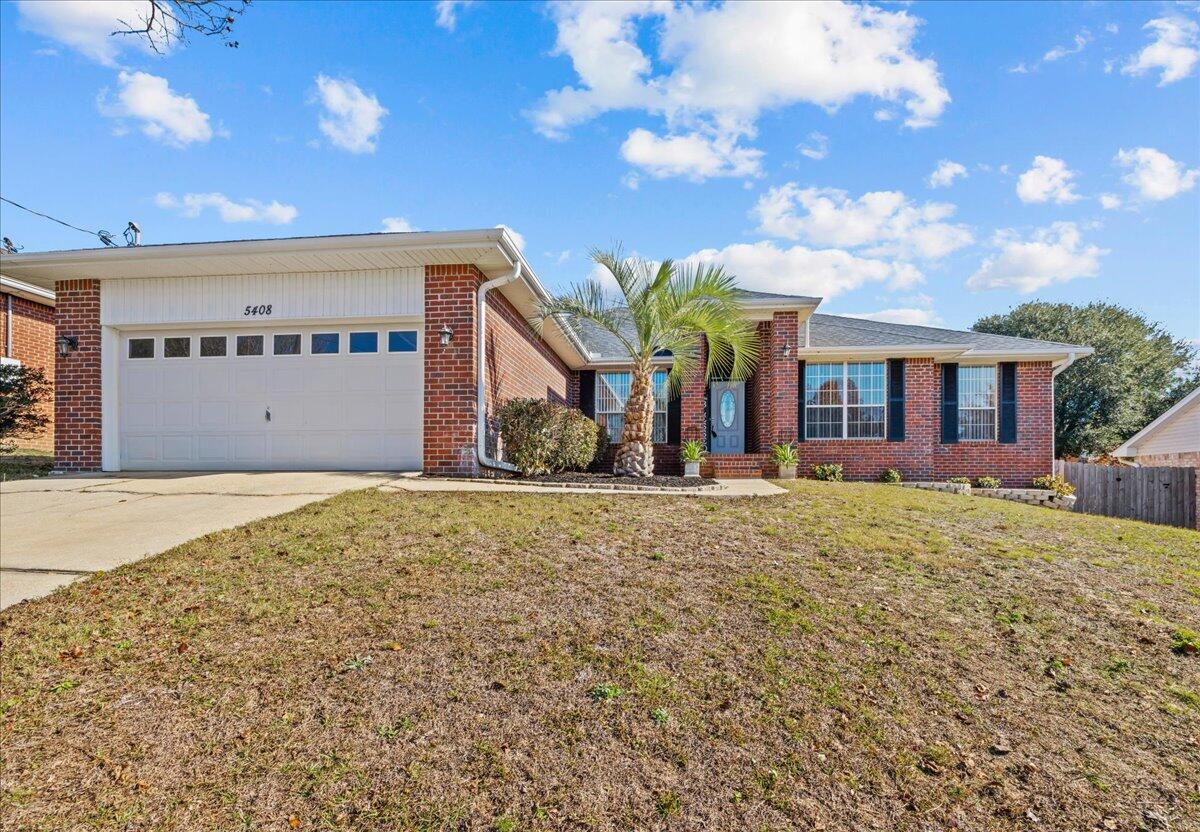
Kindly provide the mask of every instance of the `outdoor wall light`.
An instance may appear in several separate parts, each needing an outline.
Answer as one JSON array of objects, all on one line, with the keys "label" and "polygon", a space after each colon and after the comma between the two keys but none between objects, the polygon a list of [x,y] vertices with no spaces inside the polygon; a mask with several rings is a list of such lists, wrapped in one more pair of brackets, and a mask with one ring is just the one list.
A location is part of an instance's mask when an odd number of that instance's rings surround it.
[{"label": "outdoor wall light", "polygon": [[785,342],[782,352],[784,358],[791,357],[793,348],[790,342]]},{"label": "outdoor wall light", "polygon": [[449,345],[453,339],[454,335],[453,330],[446,324],[443,325],[439,333],[440,342],[441,346],[445,347]]},{"label": "outdoor wall light", "polygon": [[61,335],[56,338],[56,344],[58,355],[65,358],[69,352],[76,350],[78,347],[78,338],[75,336]]}]

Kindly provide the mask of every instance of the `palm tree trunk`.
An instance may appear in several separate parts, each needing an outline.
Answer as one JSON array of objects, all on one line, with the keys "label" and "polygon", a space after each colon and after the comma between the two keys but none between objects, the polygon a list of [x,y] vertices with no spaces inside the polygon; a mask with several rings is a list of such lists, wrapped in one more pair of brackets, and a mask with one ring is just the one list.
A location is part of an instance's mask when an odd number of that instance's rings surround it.
[{"label": "palm tree trunk", "polygon": [[653,439],[654,394],[652,380],[652,368],[649,362],[641,362],[632,367],[630,392],[625,409],[625,421],[622,440],[614,459],[614,474],[621,476],[652,476],[654,470]]}]

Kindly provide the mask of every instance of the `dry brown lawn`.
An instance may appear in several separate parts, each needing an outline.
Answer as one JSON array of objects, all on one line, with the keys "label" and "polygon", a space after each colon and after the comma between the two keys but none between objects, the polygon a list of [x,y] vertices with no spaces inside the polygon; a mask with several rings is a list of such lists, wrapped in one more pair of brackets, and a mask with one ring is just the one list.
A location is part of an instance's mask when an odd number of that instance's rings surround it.
[{"label": "dry brown lawn", "polygon": [[1200,533],[885,486],[800,482],[787,497],[749,502],[692,498],[356,492],[198,541],[1,613],[0,820],[6,829],[771,830],[795,829],[968,830],[1200,828],[1200,659],[1186,644],[1200,628]]}]

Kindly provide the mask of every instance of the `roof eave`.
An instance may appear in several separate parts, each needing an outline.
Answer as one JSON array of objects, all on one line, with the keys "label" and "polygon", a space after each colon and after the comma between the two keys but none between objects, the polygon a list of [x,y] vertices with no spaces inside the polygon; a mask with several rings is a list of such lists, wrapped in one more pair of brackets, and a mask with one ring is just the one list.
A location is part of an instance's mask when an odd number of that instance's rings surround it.
[{"label": "roof eave", "polygon": [[51,307],[55,306],[56,300],[55,293],[44,288],[0,275],[0,291]]}]

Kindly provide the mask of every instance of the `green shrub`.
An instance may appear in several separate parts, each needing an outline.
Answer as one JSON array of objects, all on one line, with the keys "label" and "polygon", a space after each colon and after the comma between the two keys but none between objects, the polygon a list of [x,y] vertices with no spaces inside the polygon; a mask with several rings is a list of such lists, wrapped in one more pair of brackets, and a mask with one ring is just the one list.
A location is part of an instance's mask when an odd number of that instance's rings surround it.
[{"label": "green shrub", "polygon": [[1172,633],[1172,649],[1174,653],[1185,655],[1192,655],[1200,653],[1200,634],[1194,632],[1183,628],[1180,628]]},{"label": "green shrub", "polygon": [[951,477],[947,479],[947,483],[956,484],[971,486],[971,482],[970,477],[958,476],[956,477]]},{"label": "green shrub", "polygon": [[534,475],[586,469],[596,456],[600,427],[579,411],[541,399],[522,398],[507,401],[496,413],[506,459],[527,475]]},{"label": "green shrub", "polygon": [[790,443],[772,445],[771,453],[773,461],[778,465],[785,466],[792,466],[798,464],[798,455],[794,446]]},{"label": "green shrub", "polygon": [[813,476],[816,480],[841,482],[843,479],[843,465],[834,463],[826,463],[813,466],[812,471]]},{"label": "green shrub", "polygon": [[996,489],[1000,488],[1002,483],[999,478],[988,476],[980,476],[982,477],[977,477],[974,483],[975,487],[983,489]]},{"label": "green shrub", "polygon": [[681,447],[681,461],[685,463],[696,463],[701,462],[705,453],[705,448],[701,442],[693,440],[688,440],[683,443]]},{"label": "green shrub", "polygon": [[1069,496],[1074,494],[1075,489],[1062,475],[1043,475],[1034,479],[1031,484],[1033,488],[1035,488],[1054,491],[1057,496]]},{"label": "green shrub", "polygon": [[902,482],[902,474],[898,469],[892,468],[886,468],[878,477],[879,482],[883,483],[894,484]]}]

